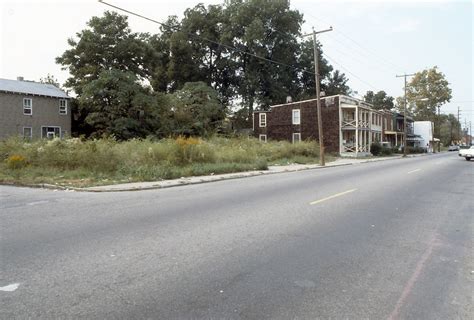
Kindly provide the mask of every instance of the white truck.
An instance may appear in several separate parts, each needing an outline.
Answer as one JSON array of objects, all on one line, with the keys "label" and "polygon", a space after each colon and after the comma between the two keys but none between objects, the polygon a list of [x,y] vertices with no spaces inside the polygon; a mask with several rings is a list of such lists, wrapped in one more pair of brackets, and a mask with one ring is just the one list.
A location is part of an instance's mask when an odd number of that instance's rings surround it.
[{"label": "white truck", "polygon": [[474,158],[474,146],[470,146],[470,148],[461,148],[459,151],[458,155],[461,157],[463,157],[468,161],[472,158]]}]

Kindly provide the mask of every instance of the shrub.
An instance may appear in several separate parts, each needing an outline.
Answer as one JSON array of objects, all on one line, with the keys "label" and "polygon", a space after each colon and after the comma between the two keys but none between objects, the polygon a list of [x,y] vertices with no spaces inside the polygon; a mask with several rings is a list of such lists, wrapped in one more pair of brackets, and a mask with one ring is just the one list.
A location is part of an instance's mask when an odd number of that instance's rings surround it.
[{"label": "shrub", "polygon": [[380,155],[384,156],[388,156],[393,154],[393,150],[390,148],[386,147],[382,147],[381,152],[380,150]]},{"label": "shrub", "polygon": [[13,156],[9,156],[6,160],[7,167],[10,169],[20,169],[26,166],[27,164],[26,158],[20,155],[11,155]]},{"label": "shrub", "polygon": [[415,154],[424,153],[425,151],[425,149],[420,147],[414,147],[408,146],[406,147],[407,149],[407,154]]},{"label": "shrub", "polygon": [[377,142],[375,142],[371,144],[370,148],[370,152],[371,152],[373,156],[377,156],[381,153],[382,149],[382,145],[379,143]]}]

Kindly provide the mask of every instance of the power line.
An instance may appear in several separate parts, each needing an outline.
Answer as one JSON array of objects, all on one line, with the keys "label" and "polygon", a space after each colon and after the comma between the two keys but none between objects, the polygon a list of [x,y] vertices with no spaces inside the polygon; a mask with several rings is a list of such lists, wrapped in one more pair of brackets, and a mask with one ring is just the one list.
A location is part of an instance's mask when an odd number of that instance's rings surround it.
[{"label": "power line", "polygon": [[[259,56],[255,54],[236,48],[232,46],[221,43],[189,32],[185,32],[189,35],[193,37],[198,38],[216,45],[253,57],[261,60],[293,69],[297,71],[300,71],[308,74],[315,75],[314,73],[301,68],[296,67],[279,61],[274,60]],[[117,6],[106,2],[102,0],[97,0],[103,4],[109,6],[115,9],[138,17],[160,25],[165,27],[169,29],[173,29],[176,31],[183,31],[178,28],[179,27],[171,26],[140,14]]]},{"label": "power line", "polygon": [[[363,46],[358,42],[351,37],[340,30],[335,30],[336,32],[352,42],[360,48],[370,54],[374,57],[380,60],[378,61],[380,62],[384,62],[384,64],[389,64],[394,67],[390,67],[391,70],[398,72],[398,71],[404,69],[399,66],[393,63],[385,58],[379,57],[379,55],[370,50]],[[317,21],[321,21],[326,23],[330,23],[327,21],[319,17],[317,18],[313,15],[310,13],[305,13],[305,15],[307,15],[313,18],[313,19]],[[339,26],[338,29],[340,29]]]},{"label": "power line", "polygon": [[376,87],[362,79],[355,74],[339,63],[334,59],[329,56],[325,53],[322,54],[327,57],[329,59],[334,63],[338,65],[339,67],[343,69],[361,82],[372,88],[376,91],[379,91]]}]

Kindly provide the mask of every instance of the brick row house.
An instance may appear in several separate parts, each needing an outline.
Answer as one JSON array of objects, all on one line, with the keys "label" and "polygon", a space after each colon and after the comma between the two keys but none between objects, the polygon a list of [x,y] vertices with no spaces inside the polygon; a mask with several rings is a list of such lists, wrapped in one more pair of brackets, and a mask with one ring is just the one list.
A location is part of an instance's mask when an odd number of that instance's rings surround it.
[{"label": "brick row house", "polygon": [[30,81],[26,81],[20,77],[16,80],[0,79],[0,139],[4,139],[12,136],[21,136],[30,139],[62,137],[71,133],[71,115],[69,103],[71,98],[64,92],[55,86],[51,84],[38,83]]},{"label": "brick row house", "polygon": [[[324,137],[325,151],[337,153],[343,156],[362,156],[370,154],[370,146],[373,142],[377,141],[389,147],[404,145],[403,115],[383,110],[374,110],[371,105],[361,100],[342,95],[321,98],[321,109]],[[253,116],[253,128],[255,136],[265,143],[267,139],[278,140],[287,140],[295,143],[302,140],[319,140],[317,124],[317,108],[316,99],[302,101],[271,106],[269,111],[254,111]],[[407,128],[412,128],[412,119],[407,116]]]}]

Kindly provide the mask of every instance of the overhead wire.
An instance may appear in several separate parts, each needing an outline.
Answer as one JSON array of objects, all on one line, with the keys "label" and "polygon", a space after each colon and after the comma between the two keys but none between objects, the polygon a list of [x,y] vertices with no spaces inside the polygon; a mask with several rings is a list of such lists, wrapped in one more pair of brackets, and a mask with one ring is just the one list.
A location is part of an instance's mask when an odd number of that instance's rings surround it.
[{"label": "overhead wire", "polygon": [[[374,52],[361,44],[345,33],[341,31],[339,26],[339,28],[334,31],[349,40],[362,50],[370,54],[379,60],[379,64],[382,61],[384,65],[387,64],[391,65],[390,69],[393,71],[398,72],[403,69],[389,60],[385,58],[379,57],[379,55]],[[315,16],[310,13],[306,13],[304,14],[319,22],[320,21],[327,23],[329,22],[320,17],[316,18]]]},{"label": "overhead wire", "polygon": [[[341,68],[345,70],[345,71],[353,76],[361,82],[368,86],[377,91],[381,91],[377,89],[377,88],[366,81],[362,79],[354,73],[352,72],[347,68],[342,65],[322,51],[321,51],[324,56],[325,56],[334,63],[338,65]],[[274,31],[281,34],[286,36],[287,34],[276,29],[274,29]]]},{"label": "overhead wire", "polygon": [[345,67],[339,63],[334,59],[329,56],[325,53],[322,54],[335,64],[337,65],[348,73],[355,77],[357,79],[361,82],[370,87],[376,91],[380,91],[380,90],[371,84],[362,79]]}]

